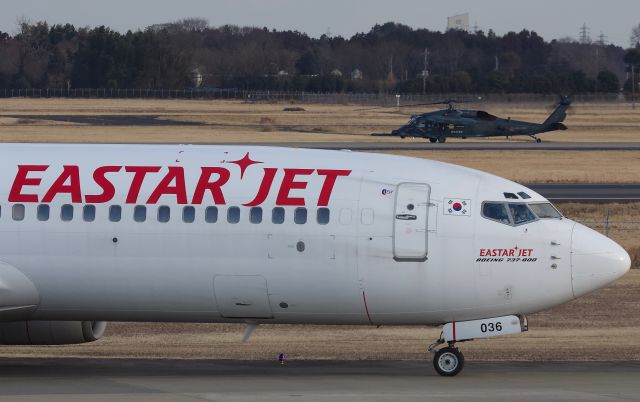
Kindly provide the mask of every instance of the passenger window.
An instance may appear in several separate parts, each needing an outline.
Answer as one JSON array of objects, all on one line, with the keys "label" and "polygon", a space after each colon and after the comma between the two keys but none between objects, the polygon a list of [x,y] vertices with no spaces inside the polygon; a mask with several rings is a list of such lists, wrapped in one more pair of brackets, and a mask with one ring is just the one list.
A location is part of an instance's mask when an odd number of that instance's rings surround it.
[{"label": "passenger window", "polygon": [[20,221],[24,220],[25,214],[25,208],[24,204],[14,204],[12,208],[12,216],[13,220],[18,221]]},{"label": "passenger window", "polygon": [[501,203],[484,203],[482,208],[482,215],[486,218],[497,221],[504,224],[510,224],[510,220],[505,204]]},{"label": "passenger window", "polygon": [[121,220],[121,216],[122,210],[121,206],[116,205],[112,205],[109,209],[109,220],[112,222],[118,222]]},{"label": "passenger window", "polygon": [[[83,220],[86,222],[93,222],[95,219],[95,213],[96,209],[94,205],[85,205],[83,208]],[[64,205],[63,208],[64,210]]]},{"label": "passenger window", "polygon": [[49,219],[50,213],[50,209],[49,205],[45,204],[39,204],[37,208],[37,219],[40,221],[48,221]]},{"label": "passenger window", "polygon": [[95,219],[95,215],[96,209],[94,205],[85,205],[83,209],[83,220],[86,222],[93,222]]},{"label": "passenger window", "polygon": [[323,225],[325,225],[329,223],[330,219],[330,210],[327,208],[319,208],[317,211],[317,220],[318,224]]},{"label": "passenger window", "polygon": [[280,207],[275,207],[272,211],[272,222],[275,224],[281,224],[284,222],[285,218],[285,212],[284,208]]},{"label": "passenger window", "polygon": [[298,208],[296,208],[294,212],[294,222],[297,224],[305,224],[307,221],[307,209],[302,207]]},{"label": "passenger window", "polygon": [[73,206],[69,204],[66,204],[61,207],[61,220],[64,221],[71,221],[73,218]]},{"label": "passenger window", "polygon": [[147,213],[146,206],[138,205],[134,207],[134,221],[137,222],[145,222]]},{"label": "passenger window", "polygon": [[237,224],[240,220],[240,211],[239,207],[229,207],[228,211],[227,212],[227,221],[232,224]]},{"label": "passenger window", "polygon": [[162,223],[164,223],[169,222],[170,218],[170,208],[167,206],[160,206],[158,209],[158,221]]},{"label": "passenger window", "polygon": [[258,207],[254,207],[250,209],[250,222],[254,224],[258,224],[262,222],[263,211],[262,208]]},{"label": "passenger window", "polygon": [[188,223],[193,223],[195,219],[195,208],[192,206],[185,206],[183,209],[183,222]]},{"label": "passenger window", "polygon": [[208,223],[216,223],[218,218],[218,208],[216,207],[207,207],[205,211],[205,221]]},{"label": "passenger window", "polygon": [[513,221],[516,225],[522,224],[536,220],[536,217],[531,211],[526,204],[509,204],[509,210],[511,214]]}]

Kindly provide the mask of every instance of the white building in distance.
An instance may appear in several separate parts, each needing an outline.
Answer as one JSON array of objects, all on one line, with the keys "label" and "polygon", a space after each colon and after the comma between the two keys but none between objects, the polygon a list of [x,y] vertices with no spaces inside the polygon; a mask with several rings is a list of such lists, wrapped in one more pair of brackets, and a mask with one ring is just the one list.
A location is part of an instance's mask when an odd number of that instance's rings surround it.
[{"label": "white building in distance", "polygon": [[468,32],[469,30],[469,13],[464,13],[447,18],[447,30],[462,30]]}]

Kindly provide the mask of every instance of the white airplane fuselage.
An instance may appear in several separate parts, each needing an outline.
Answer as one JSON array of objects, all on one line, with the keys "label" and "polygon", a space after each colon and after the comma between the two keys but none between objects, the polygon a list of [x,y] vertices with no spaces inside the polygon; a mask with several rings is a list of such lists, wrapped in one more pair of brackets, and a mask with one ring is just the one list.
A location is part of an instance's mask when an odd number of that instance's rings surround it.
[{"label": "white airplane fuselage", "polygon": [[475,170],[422,159],[361,153],[245,146],[93,145],[8,144],[0,146],[0,276],[5,296],[0,298],[0,319],[29,320],[227,322],[392,325],[422,325],[530,313],[550,308],[611,283],[629,270],[629,255],[612,240],[566,218],[538,218],[519,225],[483,217],[483,207],[488,201],[498,205],[548,203],[546,199],[519,184]]}]

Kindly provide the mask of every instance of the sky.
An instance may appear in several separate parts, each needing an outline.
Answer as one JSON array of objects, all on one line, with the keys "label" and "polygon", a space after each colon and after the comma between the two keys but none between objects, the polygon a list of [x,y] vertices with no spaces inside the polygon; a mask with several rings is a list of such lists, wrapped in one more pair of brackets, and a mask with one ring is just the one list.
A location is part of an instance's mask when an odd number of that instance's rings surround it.
[{"label": "sky", "polygon": [[485,32],[492,28],[497,34],[527,29],[535,31],[547,40],[569,37],[578,38],[581,25],[586,24],[593,40],[597,40],[602,31],[608,43],[628,47],[631,28],[640,24],[640,0],[456,0],[285,0],[183,0],[177,1],[151,0],[0,0],[0,31],[16,33],[18,19],[26,18],[32,22],[44,20],[50,23],[71,23],[77,26],[93,26],[105,25],[122,32],[141,29],[153,24],[169,22],[188,17],[206,18],[212,26],[231,24],[274,28],[280,30],[298,30],[314,37],[327,33],[349,37],[356,33],[369,31],[373,25],[390,21],[406,24],[414,28],[426,28],[432,30],[445,30],[447,17],[462,13],[470,13],[470,26],[476,25]]}]

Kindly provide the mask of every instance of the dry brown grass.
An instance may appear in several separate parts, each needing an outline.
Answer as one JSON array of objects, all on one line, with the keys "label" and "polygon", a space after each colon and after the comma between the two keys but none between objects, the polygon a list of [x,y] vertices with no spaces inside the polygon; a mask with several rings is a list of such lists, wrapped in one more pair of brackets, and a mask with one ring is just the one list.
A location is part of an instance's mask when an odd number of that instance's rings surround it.
[{"label": "dry brown grass", "polygon": [[[617,203],[603,204],[565,203],[560,203],[557,205],[564,214],[570,218],[586,225],[608,236],[625,247],[630,254],[640,246],[640,203],[631,203],[621,204]],[[636,265],[640,262],[636,259]]]},{"label": "dry brown grass", "polygon": [[[26,142],[155,143],[176,142],[185,143],[240,142],[252,143],[271,142],[357,141],[366,142],[381,142],[398,141],[398,137],[373,137],[368,134],[375,132],[387,132],[405,123],[410,114],[425,111],[424,107],[404,109],[399,113],[391,109],[374,109],[353,105],[302,105],[304,110],[294,113],[286,111],[282,104],[254,104],[235,101],[129,100],[53,99],[2,99],[0,103],[0,142]],[[446,152],[420,151],[394,152],[403,154],[455,163],[486,171],[521,182],[599,182],[636,182],[640,176],[640,152],[634,151],[600,152],[528,151],[498,151],[488,152],[466,151]],[[583,104],[572,107],[567,123],[572,129],[566,132],[544,135],[547,141],[640,141],[640,109],[634,110],[627,104],[604,104]],[[65,115],[88,116],[113,115],[127,116],[150,115],[169,120],[203,123],[203,126],[107,126],[60,122],[46,119],[50,115]],[[469,108],[481,107],[500,115],[542,122],[550,110],[543,105],[467,104]],[[43,116],[43,120],[9,117],[20,115]],[[425,142],[419,139],[407,139],[406,142]],[[530,141],[527,137],[513,141]],[[495,139],[479,139],[490,142]]]},{"label": "dry brown grass", "polygon": [[[392,108],[373,109],[356,105],[327,105],[305,104],[295,107],[303,107],[304,111],[293,113],[285,111],[282,104],[258,104],[233,101],[139,100],[52,99],[2,99],[0,103],[0,140],[16,140],[17,135],[27,142],[32,131],[17,129],[15,124],[1,122],[2,115],[28,114],[45,116],[54,114],[95,115],[121,114],[126,115],[157,115],[168,119],[209,124],[204,129],[167,127],[154,127],[155,136],[146,136],[145,140],[153,142],[169,141],[176,137],[194,142],[259,141],[398,141],[396,137],[370,137],[371,133],[389,132],[406,122],[411,114],[434,110],[424,107],[403,109],[398,113]],[[567,120],[570,130],[542,135],[546,141],[640,141],[640,110],[634,110],[627,104],[609,103],[605,104],[580,104],[573,107]],[[533,121],[543,121],[551,110],[544,105],[536,104],[465,104],[465,108],[481,108],[501,116]],[[59,136],[59,141],[80,141],[83,136],[93,142],[106,142],[117,129],[79,131],[72,135],[66,135],[66,124],[51,124],[58,127],[50,134]],[[280,131],[275,131],[266,138],[261,134],[262,126],[258,123],[262,116],[277,120]],[[139,130],[146,131],[141,127],[131,127],[126,130],[128,135],[120,136],[119,141],[130,142],[135,141]],[[323,137],[314,133],[314,128],[322,128]],[[531,141],[527,137],[516,141]],[[482,139],[479,141],[496,141],[493,139]]]},{"label": "dry brown grass", "polygon": [[623,183],[637,183],[640,179],[640,151],[592,151],[588,152],[570,151],[447,151],[440,152],[425,151],[390,151],[384,153],[390,153],[441,161],[460,165],[492,173],[522,183],[545,182],[571,182],[594,183],[600,182]]}]

